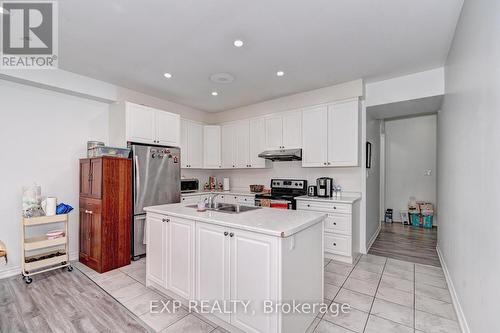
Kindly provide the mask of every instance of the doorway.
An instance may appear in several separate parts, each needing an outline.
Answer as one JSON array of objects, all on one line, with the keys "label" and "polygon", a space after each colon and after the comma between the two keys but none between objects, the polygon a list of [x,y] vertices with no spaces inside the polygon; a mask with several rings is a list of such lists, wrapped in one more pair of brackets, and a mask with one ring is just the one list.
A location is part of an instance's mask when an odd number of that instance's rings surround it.
[{"label": "doorway", "polygon": [[[366,118],[367,140],[371,144],[372,158],[372,166],[367,165],[366,198],[366,210],[368,253],[408,261],[436,266],[440,265],[436,250],[438,223],[437,213],[435,209],[437,202],[437,124],[438,118],[436,112],[418,112],[418,103],[412,103],[417,110],[413,115],[406,107],[404,116],[399,116],[393,111],[398,109],[392,104],[390,108],[392,112],[387,112],[382,105],[367,110]],[[427,228],[403,224],[411,197],[417,201],[431,203],[434,209],[432,228]],[[392,223],[384,223],[386,209],[392,209]]]}]

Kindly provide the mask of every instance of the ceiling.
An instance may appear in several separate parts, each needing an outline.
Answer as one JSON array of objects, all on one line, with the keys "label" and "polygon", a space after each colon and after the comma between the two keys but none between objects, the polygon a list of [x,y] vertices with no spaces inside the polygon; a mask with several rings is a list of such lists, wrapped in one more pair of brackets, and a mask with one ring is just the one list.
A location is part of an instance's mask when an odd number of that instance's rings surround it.
[{"label": "ceiling", "polygon": [[[438,67],[444,64],[452,38],[463,0],[302,0],[140,0],[65,0],[59,2],[59,66],[63,69],[88,76],[206,111],[216,112],[361,78],[371,80],[396,76]],[[236,79],[230,84],[215,83],[209,80],[210,75],[220,72],[230,73]],[[244,40],[244,46],[238,49],[232,45],[235,39]],[[174,75],[170,80],[163,77],[164,71]],[[285,76],[276,77],[277,70],[285,71]],[[218,96],[211,96],[211,91],[218,91]]]}]

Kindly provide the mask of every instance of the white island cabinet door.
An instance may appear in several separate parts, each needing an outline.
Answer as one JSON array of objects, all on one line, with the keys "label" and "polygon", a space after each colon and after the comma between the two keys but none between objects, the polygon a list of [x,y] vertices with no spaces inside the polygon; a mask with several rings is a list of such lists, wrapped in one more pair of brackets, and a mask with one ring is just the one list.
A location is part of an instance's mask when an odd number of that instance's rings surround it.
[{"label": "white island cabinet door", "polygon": [[[219,304],[223,304],[222,302],[230,300],[230,280],[229,229],[215,225],[197,222],[196,227],[196,251],[195,280],[196,300],[202,301],[219,302]],[[230,319],[229,314],[220,313],[214,313],[217,317],[229,323]]]},{"label": "white island cabinet door", "polygon": [[319,107],[310,108],[303,111],[302,128],[302,144],[303,152],[302,167],[322,167],[327,166],[327,141],[328,137],[327,118],[327,110],[326,106],[321,106]]},{"label": "white island cabinet door", "polygon": [[190,300],[194,295],[194,235],[195,221],[187,220],[181,218],[169,217],[167,224],[167,288],[182,297]]},{"label": "white island cabinet door", "polygon": [[328,162],[329,166],[359,166],[359,160],[359,103],[357,98],[346,102],[329,105],[328,110]]},{"label": "white island cabinet door", "polygon": [[156,133],[157,143],[162,145],[169,146],[180,147],[180,115],[164,111],[158,110],[156,113]]},{"label": "white island cabinet door", "polygon": [[[231,248],[231,300],[252,300],[249,306],[249,310],[246,314],[240,306],[236,312],[231,315],[231,324],[244,331],[258,333],[277,332],[277,315],[274,313],[268,314],[264,314],[263,302],[269,300],[276,302],[278,298],[279,283],[278,276],[278,238],[250,232],[233,229],[230,234]],[[256,314],[251,314],[254,309]]]},{"label": "white island cabinet door", "polygon": [[166,288],[166,246],[166,221],[166,217],[163,218],[159,217],[153,217],[149,215],[147,217],[147,241],[146,250],[147,254],[146,263],[147,263],[146,268],[147,280],[149,280],[156,283],[162,287]]},{"label": "white island cabinet door", "polygon": [[131,103],[126,103],[126,111],[127,141],[133,142],[150,144],[155,143],[156,139],[155,125],[156,123],[156,110],[145,106]]}]

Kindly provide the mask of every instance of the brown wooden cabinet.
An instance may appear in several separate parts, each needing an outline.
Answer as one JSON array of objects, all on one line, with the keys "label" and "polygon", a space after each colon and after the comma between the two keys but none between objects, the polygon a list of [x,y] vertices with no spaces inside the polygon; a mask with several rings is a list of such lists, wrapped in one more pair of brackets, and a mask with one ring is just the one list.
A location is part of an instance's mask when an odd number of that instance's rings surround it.
[{"label": "brown wooden cabinet", "polygon": [[132,219],[132,167],[130,159],[110,157],[80,159],[80,203],[79,208],[80,224],[79,261],[100,273],[121,267],[129,264],[131,252],[130,248],[131,234],[130,228]]}]

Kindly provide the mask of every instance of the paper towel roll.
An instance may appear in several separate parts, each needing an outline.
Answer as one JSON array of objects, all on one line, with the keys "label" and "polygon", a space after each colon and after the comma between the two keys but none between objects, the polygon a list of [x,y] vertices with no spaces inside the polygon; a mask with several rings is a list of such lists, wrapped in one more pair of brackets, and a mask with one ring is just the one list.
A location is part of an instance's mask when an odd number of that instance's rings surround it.
[{"label": "paper towel roll", "polygon": [[230,185],[229,178],[224,178],[223,181],[223,190],[225,191],[229,191],[230,189]]}]

